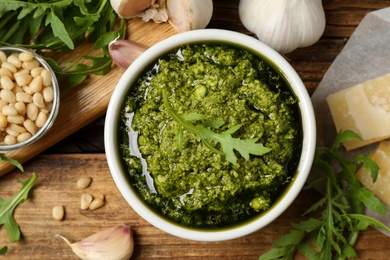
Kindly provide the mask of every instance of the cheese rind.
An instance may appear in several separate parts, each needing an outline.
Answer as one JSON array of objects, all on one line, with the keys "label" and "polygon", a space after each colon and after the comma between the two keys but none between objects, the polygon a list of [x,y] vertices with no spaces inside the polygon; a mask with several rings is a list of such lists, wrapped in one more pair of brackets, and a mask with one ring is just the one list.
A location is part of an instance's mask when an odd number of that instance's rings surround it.
[{"label": "cheese rind", "polygon": [[357,172],[357,177],[359,181],[371,191],[379,198],[385,203],[390,206],[390,141],[382,141],[375,150],[370,158],[378,164],[380,168],[377,179],[375,183],[373,182],[369,171],[364,169],[361,167]]},{"label": "cheese rind", "polygon": [[364,82],[330,95],[326,99],[330,109],[337,131],[348,130],[352,130],[361,136],[364,141],[354,140],[343,143],[347,150],[358,148],[390,137],[390,73],[386,75]]}]

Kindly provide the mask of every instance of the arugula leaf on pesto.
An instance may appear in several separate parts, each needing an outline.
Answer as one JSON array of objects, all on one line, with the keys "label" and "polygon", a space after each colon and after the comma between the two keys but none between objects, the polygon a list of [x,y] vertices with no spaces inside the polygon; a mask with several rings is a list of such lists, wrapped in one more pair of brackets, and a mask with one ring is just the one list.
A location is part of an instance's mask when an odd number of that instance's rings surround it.
[{"label": "arugula leaf on pesto", "polygon": [[373,193],[360,184],[356,176],[357,167],[361,165],[370,171],[372,178],[375,182],[380,167],[367,155],[358,155],[351,159],[344,157],[339,151],[342,142],[361,137],[352,131],[348,130],[339,133],[330,148],[322,147],[317,147],[314,163],[314,167],[320,171],[320,176],[309,184],[307,188],[314,187],[320,183],[325,183],[324,196],[307,210],[305,214],[322,211],[318,218],[310,218],[299,223],[291,223],[295,229],[275,241],[272,249],[260,256],[259,260],[284,259],[294,259],[295,253],[299,251],[309,259],[342,259],[357,258],[357,253],[354,248],[359,236],[359,232],[365,230],[369,226],[378,227],[390,233],[390,227],[364,214],[365,207],[371,210],[382,214],[386,213],[386,207]]},{"label": "arugula leaf on pesto", "polygon": [[[197,114],[178,115],[170,105],[168,99],[167,92],[163,90],[164,105],[168,113],[179,125],[179,129],[176,138],[180,150],[182,146],[182,131],[183,127],[190,132],[196,135],[199,140],[209,149],[216,153],[224,154],[227,160],[233,164],[237,164],[237,158],[234,152],[234,150],[238,151],[245,160],[249,160],[250,154],[261,156],[272,150],[257,142],[259,138],[245,139],[231,137],[236,131],[242,127],[242,124],[238,124],[220,133],[214,132],[209,128],[215,128],[217,129],[222,126],[224,122],[218,121],[207,121],[202,124],[198,124],[194,125],[191,121],[203,119],[205,115]],[[222,146],[222,151],[213,146],[212,142],[218,143]]]}]

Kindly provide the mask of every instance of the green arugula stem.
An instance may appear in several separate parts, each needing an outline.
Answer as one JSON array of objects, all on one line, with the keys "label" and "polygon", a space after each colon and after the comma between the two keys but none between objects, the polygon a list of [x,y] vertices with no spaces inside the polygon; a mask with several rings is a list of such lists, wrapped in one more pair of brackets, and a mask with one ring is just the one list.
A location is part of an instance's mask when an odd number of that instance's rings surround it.
[{"label": "green arugula stem", "polygon": [[[331,148],[317,147],[313,166],[324,174],[307,186],[314,187],[318,184],[325,178],[325,185],[322,198],[304,213],[315,212],[321,208],[323,209],[322,215],[317,219],[310,219],[296,224],[292,224],[297,230],[311,235],[309,241],[302,241],[302,239],[292,239],[289,234],[283,236],[276,241],[293,240],[288,244],[274,244],[274,248],[267,252],[262,259],[294,259],[289,249],[296,248],[310,259],[343,259],[357,258],[357,254],[354,248],[359,236],[360,232],[366,229],[370,226],[380,228],[390,232],[390,227],[379,221],[368,216],[364,215],[365,207],[376,212],[381,213],[385,212],[386,208],[380,200],[371,192],[361,185],[356,176],[357,165],[363,164],[363,167],[369,171],[374,182],[378,174],[379,167],[369,156],[359,155],[351,160],[342,156],[338,151],[342,142],[344,141],[361,138],[355,133],[348,130],[338,134]],[[315,248],[313,248],[311,242],[314,242]]]}]

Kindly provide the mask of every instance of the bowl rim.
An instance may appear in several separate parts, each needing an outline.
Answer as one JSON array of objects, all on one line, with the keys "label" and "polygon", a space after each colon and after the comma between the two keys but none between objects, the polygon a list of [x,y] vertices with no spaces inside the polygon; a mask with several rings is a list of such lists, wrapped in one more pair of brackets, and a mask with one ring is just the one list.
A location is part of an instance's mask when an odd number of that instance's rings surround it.
[{"label": "bowl rim", "polygon": [[38,132],[33,135],[28,139],[22,142],[17,143],[10,145],[0,145],[0,151],[6,151],[13,150],[27,146],[39,140],[52,126],[58,114],[60,101],[60,93],[59,84],[56,76],[53,70],[43,57],[36,53],[33,49],[29,49],[24,47],[12,46],[0,46],[0,51],[23,52],[31,52],[36,60],[38,60],[41,66],[42,66],[50,72],[52,79],[52,85],[54,92],[54,98],[52,102],[52,107],[46,122],[38,131]]},{"label": "bowl rim", "polygon": [[[119,190],[130,206],[142,217],[148,222],[161,230],[175,236],[191,240],[208,242],[230,240],[250,234],[268,225],[285,211],[297,197],[304,185],[311,169],[315,151],[316,139],[316,127],[313,107],[307,90],[301,79],[291,65],[278,53],[270,47],[250,36],[237,32],[220,29],[200,29],[173,35],[159,42],[148,49],[135,60],[124,73],[117,83],[108,106],[104,130],[104,140],[108,165],[113,179]],[[302,120],[303,138],[302,151],[295,180],[289,186],[281,201],[276,202],[270,210],[257,219],[239,226],[218,230],[197,230],[179,226],[161,217],[151,210],[141,202],[136,194],[129,188],[129,184],[123,171],[118,157],[116,127],[118,123],[121,106],[131,83],[130,78],[138,77],[140,72],[154,60],[165,53],[181,45],[214,40],[226,42],[249,49],[264,56],[281,70],[296,96],[299,98],[299,106]]]}]

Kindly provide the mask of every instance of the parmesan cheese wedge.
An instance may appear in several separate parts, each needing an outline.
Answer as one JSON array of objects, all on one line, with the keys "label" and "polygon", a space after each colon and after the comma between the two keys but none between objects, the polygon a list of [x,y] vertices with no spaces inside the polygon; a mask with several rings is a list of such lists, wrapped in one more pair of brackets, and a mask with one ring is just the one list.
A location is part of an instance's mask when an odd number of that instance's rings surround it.
[{"label": "parmesan cheese wedge", "polygon": [[369,171],[365,170],[361,167],[357,172],[357,177],[359,181],[371,191],[379,198],[385,203],[390,206],[390,141],[382,141],[375,150],[370,158],[378,164],[380,168],[379,172],[378,177],[375,183],[373,183],[371,176]]},{"label": "parmesan cheese wedge", "polygon": [[330,94],[326,99],[330,109],[337,132],[348,130],[352,130],[361,136],[364,141],[356,140],[352,140],[344,143],[345,149],[350,150],[355,149],[366,145],[386,139],[390,137],[390,74],[389,74],[358,84],[354,86],[340,91],[334,94]]}]

